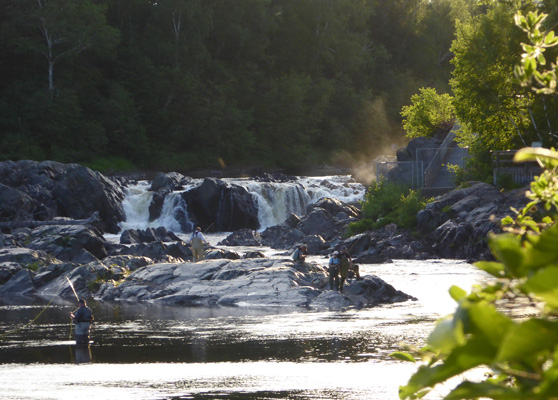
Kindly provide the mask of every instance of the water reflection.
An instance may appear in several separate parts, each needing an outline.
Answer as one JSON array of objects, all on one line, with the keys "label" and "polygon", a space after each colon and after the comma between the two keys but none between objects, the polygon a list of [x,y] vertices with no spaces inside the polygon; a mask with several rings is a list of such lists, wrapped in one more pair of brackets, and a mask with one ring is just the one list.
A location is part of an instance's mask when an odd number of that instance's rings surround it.
[{"label": "water reflection", "polygon": [[75,356],[75,363],[78,364],[89,363],[92,361],[92,357],[91,348],[89,345],[77,345],[73,347],[73,348]]},{"label": "water reflection", "polygon": [[86,389],[88,398],[151,399],[272,399],[276,398],[307,399],[396,399],[398,385],[404,384],[416,366],[391,359],[388,354],[400,348],[400,342],[421,346],[437,318],[452,310],[452,303],[446,290],[456,282],[466,289],[486,276],[464,263],[404,262],[370,267],[367,272],[377,274],[397,288],[417,297],[419,301],[388,305],[371,309],[336,311],[311,311],[303,309],[192,308],[123,304],[88,301],[96,316],[91,333],[92,345],[76,347],[72,327],[66,315],[76,306],[71,302],[46,305],[48,301],[20,305],[0,304],[0,383],[3,398],[73,399]]}]

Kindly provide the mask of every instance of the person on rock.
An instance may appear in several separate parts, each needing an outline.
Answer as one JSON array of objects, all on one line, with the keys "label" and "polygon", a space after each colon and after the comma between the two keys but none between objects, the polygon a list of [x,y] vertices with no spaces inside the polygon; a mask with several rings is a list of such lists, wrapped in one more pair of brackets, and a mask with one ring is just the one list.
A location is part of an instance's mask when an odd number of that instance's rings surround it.
[{"label": "person on rock", "polygon": [[340,276],[339,283],[339,290],[342,294],[343,288],[344,283],[347,278],[348,272],[352,265],[352,260],[350,255],[347,250],[347,246],[343,246],[340,250],[339,255],[339,278]]},{"label": "person on rock", "polygon": [[91,309],[87,305],[85,299],[82,298],[78,300],[78,308],[75,312],[71,312],[70,315],[72,321],[75,325],[75,339],[77,345],[88,345],[89,343],[90,327],[93,320],[93,313]]},{"label": "person on rock", "polygon": [[339,291],[339,274],[340,260],[338,251],[334,251],[332,256],[329,260],[328,272],[329,274],[329,286],[330,290],[334,290]]},{"label": "person on rock", "polygon": [[204,249],[203,245],[208,243],[205,238],[201,230],[201,227],[196,227],[190,238],[189,242],[191,243],[191,247],[193,256],[193,263],[204,259]]},{"label": "person on rock", "polygon": [[293,253],[292,257],[294,262],[301,265],[305,263],[305,259],[307,254],[307,245],[305,244],[301,244],[303,245],[298,246]]}]

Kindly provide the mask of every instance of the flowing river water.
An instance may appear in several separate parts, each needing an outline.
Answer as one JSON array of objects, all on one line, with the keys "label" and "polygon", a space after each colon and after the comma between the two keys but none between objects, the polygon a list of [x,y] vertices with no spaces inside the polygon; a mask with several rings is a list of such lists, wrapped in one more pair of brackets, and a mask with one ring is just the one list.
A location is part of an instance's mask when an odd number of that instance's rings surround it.
[{"label": "flowing river water", "polygon": [[[417,365],[393,359],[388,354],[401,349],[402,343],[422,345],[437,319],[452,312],[456,306],[447,293],[453,283],[467,290],[474,284],[488,279],[483,273],[467,263],[450,260],[430,261],[397,261],[385,264],[361,266],[364,274],[375,274],[419,300],[360,310],[320,311],[300,309],[214,308],[157,307],[145,304],[104,304],[90,301],[96,316],[90,348],[74,347],[68,313],[74,309],[75,304],[47,304],[50,299],[34,304],[0,305],[0,350],[0,399],[7,399],[174,399],[398,399],[398,386],[405,384]],[[426,398],[442,398],[444,391],[443,387]]]},{"label": "flowing river water", "polygon": [[[447,291],[452,284],[469,290],[472,285],[489,279],[486,274],[465,262],[453,260],[412,261],[397,260],[392,263],[361,265],[362,275],[374,274],[419,300],[365,309],[334,311],[276,308],[202,308],[166,307],[143,304],[104,303],[88,300],[96,318],[90,347],[75,347],[69,313],[75,309],[75,304],[52,299],[35,300],[25,304],[7,301],[0,303],[0,399],[132,399],[136,400],[221,399],[398,399],[398,386],[405,384],[418,365],[393,359],[388,354],[401,349],[402,344],[423,345],[436,320],[452,312],[456,306]],[[261,228],[282,222],[289,214],[326,195],[350,201],[364,197],[361,185],[335,178],[304,180],[304,187],[291,183],[281,186],[273,183],[256,185],[247,181],[242,184],[257,194]],[[172,209],[182,206],[169,198],[160,220],[149,223],[146,211],[150,200],[146,182],[130,188],[125,204],[127,219],[122,228],[142,228],[162,225],[172,230],[176,225]],[[426,399],[440,399],[456,381],[427,395]],[[208,235],[210,243],[216,246],[224,234]],[[311,261],[325,264],[328,259],[312,256]],[[266,255],[273,257],[275,251],[265,248]]]}]

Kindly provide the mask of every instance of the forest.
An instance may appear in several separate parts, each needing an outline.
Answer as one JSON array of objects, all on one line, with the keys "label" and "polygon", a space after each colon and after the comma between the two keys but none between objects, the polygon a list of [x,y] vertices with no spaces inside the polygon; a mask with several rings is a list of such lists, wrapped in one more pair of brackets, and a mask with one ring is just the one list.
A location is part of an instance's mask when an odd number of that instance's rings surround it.
[{"label": "forest", "polygon": [[326,163],[349,165],[389,152],[407,142],[400,112],[422,88],[429,88],[452,99],[454,113],[464,127],[460,140],[474,149],[506,149],[536,139],[552,145],[557,116],[554,96],[532,96],[530,90],[510,80],[526,34],[514,25],[513,15],[519,9],[543,8],[550,26],[556,21],[557,1],[472,0],[0,0],[0,160],[30,159],[80,163],[97,169],[181,171],[228,166],[253,166],[289,169]]}]

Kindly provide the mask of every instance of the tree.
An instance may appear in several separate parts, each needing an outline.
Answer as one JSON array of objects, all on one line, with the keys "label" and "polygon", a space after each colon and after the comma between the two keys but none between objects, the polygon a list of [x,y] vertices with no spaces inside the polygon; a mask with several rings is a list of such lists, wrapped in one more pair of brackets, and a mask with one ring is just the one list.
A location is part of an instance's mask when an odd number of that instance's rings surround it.
[{"label": "tree", "polygon": [[407,133],[407,137],[411,138],[424,137],[431,137],[439,130],[445,130],[449,128],[453,122],[454,116],[454,109],[452,103],[452,97],[448,94],[438,95],[435,89],[431,88],[420,88],[420,94],[416,94],[411,97],[412,105],[402,107],[401,114],[403,118],[403,126]]},{"label": "tree", "polygon": [[452,46],[455,57],[453,61],[455,68],[451,82],[455,100],[456,114],[464,128],[458,136],[459,141],[470,146],[476,141],[479,147],[494,150],[516,149],[540,141],[546,146],[556,145],[556,139],[553,133],[558,122],[555,111],[557,106],[555,99],[535,96],[533,92],[519,85],[511,78],[516,60],[520,57],[522,33],[513,23],[513,15],[519,7],[527,10],[539,7],[540,2],[501,1],[492,3],[487,12],[472,19],[470,23],[458,25],[458,35]]},{"label": "tree", "polygon": [[[8,0],[7,11],[11,17],[10,26],[13,30],[10,34],[10,39],[19,51],[37,53],[46,59],[48,89],[53,91],[55,87],[54,69],[56,64],[63,60],[68,59],[96,46],[110,47],[116,44],[118,37],[117,31],[106,24],[102,6],[91,0]],[[7,26],[3,31],[8,32]]]}]

